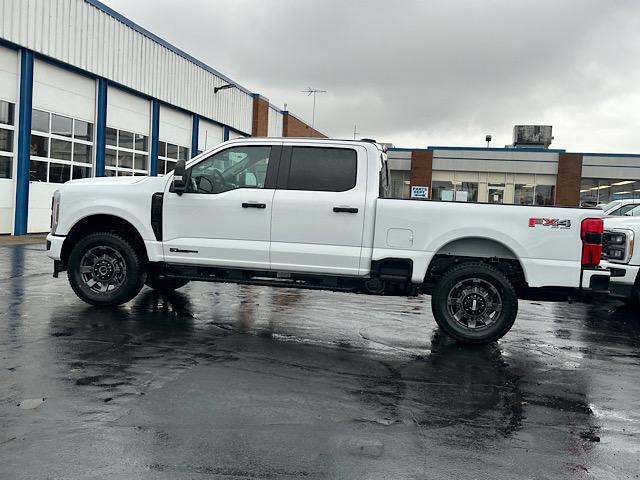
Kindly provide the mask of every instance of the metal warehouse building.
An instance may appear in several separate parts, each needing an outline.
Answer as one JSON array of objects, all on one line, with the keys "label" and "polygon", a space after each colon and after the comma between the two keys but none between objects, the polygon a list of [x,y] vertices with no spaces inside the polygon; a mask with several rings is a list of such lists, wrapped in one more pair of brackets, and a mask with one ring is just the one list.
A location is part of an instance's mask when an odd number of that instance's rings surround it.
[{"label": "metal warehouse building", "polygon": [[245,136],[324,136],[293,115],[270,105],[267,99],[243,87],[95,0],[0,0],[0,234],[21,234],[48,231],[51,196],[59,184],[71,179],[109,175],[161,175],[172,169],[178,159],[188,158],[227,139]]}]

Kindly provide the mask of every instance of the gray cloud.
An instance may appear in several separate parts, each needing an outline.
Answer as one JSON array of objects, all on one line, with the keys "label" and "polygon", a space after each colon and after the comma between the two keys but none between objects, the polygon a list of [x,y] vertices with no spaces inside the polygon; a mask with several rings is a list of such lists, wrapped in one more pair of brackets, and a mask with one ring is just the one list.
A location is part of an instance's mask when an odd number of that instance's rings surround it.
[{"label": "gray cloud", "polygon": [[482,145],[485,133],[493,133],[495,145],[510,144],[512,125],[519,123],[554,124],[555,147],[576,151],[640,151],[640,10],[636,1],[566,0],[484,0],[376,1],[302,0],[224,0],[208,1],[186,0],[108,0],[106,4],[280,106],[287,102],[290,110],[310,121],[312,101],[299,91],[309,86],[329,91],[318,98],[316,127],[333,136],[350,138],[356,123],[360,134],[404,146],[447,145]]}]

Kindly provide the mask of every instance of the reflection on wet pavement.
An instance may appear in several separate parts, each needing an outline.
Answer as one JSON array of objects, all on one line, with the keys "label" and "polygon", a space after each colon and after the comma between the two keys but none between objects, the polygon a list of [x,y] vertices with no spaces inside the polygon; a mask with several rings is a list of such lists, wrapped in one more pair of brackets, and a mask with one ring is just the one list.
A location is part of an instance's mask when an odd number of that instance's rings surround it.
[{"label": "reflection on wet pavement", "polygon": [[496,345],[463,347],[440,335],[430,313],[429,297],[382,297],[232,285],[192,284],[168,296],[148,290],[118,310],[88,307],[74,296],[63,275],[55,281],[40,246],[0,247],[0,478],[435,478],[637,478],[640,467],[640,321],[637,314],[614,301],[599,305],[521,303],[521,313],[511,333]]}]

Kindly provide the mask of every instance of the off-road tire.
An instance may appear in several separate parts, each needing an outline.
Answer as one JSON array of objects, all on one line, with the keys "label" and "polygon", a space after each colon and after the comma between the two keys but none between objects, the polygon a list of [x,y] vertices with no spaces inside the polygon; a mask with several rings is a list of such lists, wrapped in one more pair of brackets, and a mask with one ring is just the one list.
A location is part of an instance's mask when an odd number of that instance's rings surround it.
[{"label": "off-road tire", "polygon": [[164,292],[170,292],[178,289],[184,286],[189,283],[189,280],[180,279],[172,278],[161,278],[157,276],[149,274],[147,277],[145,284],[149,287],[157,291]]},{"label": "off-road tire", "polygon": [[[137,253],[135,249],[127,240],[116,234],[105,232],[98,232],[86,236],[73,247],[70,254],[67,267],[69,283],[78,297],[87,303],[97,306],[115,306],[123,304],[134,298],[141,291],[146,279],[146,274],[141,256]],[[81,271],[82,262],[86,254],[96,247],[111,249],[119,255],[118,259],[126,268],[121,284],[113,290],[104,292],[98,292],[91,288],[83,278]]]},{"label": "off-road tire", "polygon": [[[459,342],[475,344],[484,344],[493,342],[504,336],[511,328],[516,318],[518,309],[518,301],[516,292],[512,284],[504,274],[497,269],[485,263],[479,262],[470,262],[454,266],[445,273],[435,286],[432,297],[432,311],[437,324],[445,333]],[[461,282],[473,281],[473,279],[477,279],[489,288],[493,287],[501,299],[501,309],[493,321],[489,325],[478,328],[470,328],[461,324],[452,314],[448,306],[450,295]]]}]

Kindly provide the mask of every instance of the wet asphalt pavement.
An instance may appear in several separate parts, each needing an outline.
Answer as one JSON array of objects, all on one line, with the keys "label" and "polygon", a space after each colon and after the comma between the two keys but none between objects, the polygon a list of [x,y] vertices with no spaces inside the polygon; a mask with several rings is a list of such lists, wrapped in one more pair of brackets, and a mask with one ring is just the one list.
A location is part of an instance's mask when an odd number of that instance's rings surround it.
[{"label": "wet asphalt pavement", "polygon": [[177,479],[226,478],[463,479],[640,478],[640,316],[614,300],[600,305],[520,303],[520,315],[512,331],[497,344],[473,348],[452,342],[438,332],[430,311],[429,297],[386,297],[216,284],[191,284],[171,296],[160,296],[146,288],[135,300],[118,309],[89,308],[74,296],[64,274],[55,280],[41,245],[0,247],[0,479]]}]

